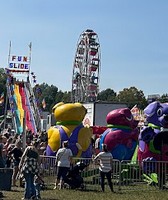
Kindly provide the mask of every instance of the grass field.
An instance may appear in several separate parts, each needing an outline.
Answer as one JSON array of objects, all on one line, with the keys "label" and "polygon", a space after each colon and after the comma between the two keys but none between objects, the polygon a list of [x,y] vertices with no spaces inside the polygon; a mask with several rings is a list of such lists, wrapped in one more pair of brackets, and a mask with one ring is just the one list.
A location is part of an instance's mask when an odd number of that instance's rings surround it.
[{"label": "grass field", "polygon": [[[116,193],[111,193],[107,188],[104,193],[99,191],[88,191],[72,190],[68,189],[58,190],[49,189],[49,188],[41,192],[41,194],[42,200],[145,200],[143,199],[150,200],[168,200],[168,192],[167,190],[159,191],[160,190],[152,191],[128,191],[130,190],[124,191],[119,191],[121,192],[116,191]],[[18,200],[22,198],[23,196],[24,189],[19,187],[15,187],[10,191],[3,191],[4,196],[5,197],[0,200]]]}]

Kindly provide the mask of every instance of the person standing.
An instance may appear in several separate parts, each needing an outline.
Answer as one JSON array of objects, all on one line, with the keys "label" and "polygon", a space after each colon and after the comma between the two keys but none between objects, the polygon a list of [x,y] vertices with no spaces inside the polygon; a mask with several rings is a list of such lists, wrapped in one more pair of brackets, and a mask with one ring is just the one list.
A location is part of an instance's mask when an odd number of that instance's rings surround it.
[{"label": "person standing", "polygon": [[19,168],[25,179],[25,185],[24,198],[21,199],[26,200],[33,199],[36,197],[36,193],[34,183],[34,178],[35,174],[38,174],[39,169],[40,159],[38,151],[39,143],[38,141],[32,141],[31,145],[26,147],[25,151],[24,151],[20,161]]},{"label": "person standing", "polygon": [[57,173],[57,176],[55,186],[54,188],[55,190],[60,182],[60,188],[58,189],[62,189],[65,179],[66,181],[66,176],[70,168],[70,165],[72,161],[72,157],[73,155],[71,149],[68,148],[68,141],[64,141],[62,145],[63,147],[58,150],[56,156]]},{"label": "person standing", "polygon": [[22,144],[21,140],[17,140],[14,147],[11,151],[8,152],[8,156],[14,155],[13,156],[14,161],[13,159],[14,166],[13,169],[12,182],[12,186],[16,186],[16,178],[19,171],[19,166],[20,160],[22,156],[23,152],[21,146],[22,148]]},{"label": "person standing", "polygon": [[5,161],[3,156],[4,144],[2,142],[2,138],[0,134],[0,168],[4,168],[5,166]]},{"label": "person standing", "polygon": [[7,154],[12,150],[15,145],[13,142],[13,137],[9,137],[7,140],[7,141],[4,146],[5,152],[5,163],[7,168],[10,168],[11,166],[11,162],[12,160],[10,155]]},{"label": "person standing", "polygon": [[104,182],[106,176],[108,183],[108,184],[110,188],[111,191],[114,192],[113,188],[113,184],[111,180],[112,166],[113,158],[111,153],[109,152],[108,151],[107,146],[106,144],[102,144],[102,150],[99,154],[98,152],[97,156],[92,160],[97,161],[99,162],[100,180],[101,182],[101,188],[104,193],[105,189]]},{"label": "person standing", "polygon": [[[3,156],[3,150],[4,146],[2,142],[2,138],[0,134],[0,168],[4,168],[5,166],[5,162]],[[0,190],[0,198],[3,198],[4,197],[2,192]]]},{"label": "person standing", "polygon": [[41,195],[40,195],[42,184],[44,187],[44,179],[43,181],[42,177],[40,173],[38,174],[36,174],[34,180],[35,189],[36,193],[36,200],[37,200],[41,199]]}]

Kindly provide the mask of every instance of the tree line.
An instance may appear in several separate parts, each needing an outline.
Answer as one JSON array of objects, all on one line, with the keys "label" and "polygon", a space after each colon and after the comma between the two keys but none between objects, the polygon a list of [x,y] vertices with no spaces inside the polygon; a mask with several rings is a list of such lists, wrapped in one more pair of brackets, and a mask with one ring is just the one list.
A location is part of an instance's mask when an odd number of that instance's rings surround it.
[{"label": "tree line", "polygon": [[[149,103],[149,99],[146,98],[142,90],[138,90],[135,86],[133,86],[129,88],[125,88],[117,94],[113,89],[109,88],[106,89],[99,92],[97,98],[97,102],[119,103],[125,103],[130,109],[134,106],[137,105],[139,109],[143,110]],[[41,97],[40,98],[42,103],[43,98],[44,100],[45,98],[46,106],[45,111],[47,111],[51,112],[53,106],[57,103],[62,101],[65,103],[71,102],[71,91],[66,91],[64,92],[58,89],[56,86],[52,85],[48,85],[47,83],[44,83],[39,85],[42,91]],[[159,97],[160,98],[154,99],[150,99],[150,101],[154,101],[157,100],[164,103],[164,102],[168,102],[168,94],[164,94]]]},{"label": "tree line", "polygon": [[[137,89],[135,86],[133,86],[129,88],[124,88],[123,90],[118,92],[118,95],[112,88],[108,88],[99,92],[97,97],[97,101],[99,102],[118,103],[125,103],[130,109],[135,105],[137,105],[140,109],[144,109],[147,105],[149,103],[142,90]],[[36,99],[37,97],[39,103],[39,107],[44,111],[52,112],[51,111],[53,106],[57,103],[62,101],[65,103],[71,102],[71,91],[66,91],[64,92],[57,87],[53,85],[50,85],[46,83],[41,83],[43,84],[38,84],[33,87],[34,92]],[[6,96],[7,95],[6,82],[7,76],[4,69],[0,67],[0,94],[4,93],[4,100]],[[168,102],[168,94],[163,94],[157,99],[152,99],[152,101],[157,100],[161,102]],[[0,113],[2,113],[2,109],[4,109],[4,106],[0,106]],[[40,94],[36,91],[37,87],[40,89]],[[45,102],[45,108],[42,103],[44,100]]]}]

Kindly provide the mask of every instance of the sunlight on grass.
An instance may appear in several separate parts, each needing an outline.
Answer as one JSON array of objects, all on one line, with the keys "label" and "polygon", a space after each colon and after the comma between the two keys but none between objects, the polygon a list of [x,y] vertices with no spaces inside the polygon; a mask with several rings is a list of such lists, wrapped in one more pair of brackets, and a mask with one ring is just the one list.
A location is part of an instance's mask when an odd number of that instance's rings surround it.
[{"label": "sunlight on grass", "polygon": [[[48,190],[41,191],[41,196],[43,200],[132,200],[136,199],[141,200],[147,199],[149,200],[153,200],[168,199],[168,194],[166,190],[164,191],[138,191],[129,191],[129,190],[113,193],[112,193],[107,189],[104,193],[99,191],[86,191],[74,190],[66,189],[62,190],[58,190],[46,189]],[[24,189],[22,188],[12,188],[12,190],[10,191],[3,191],[5,197],[4,200],[17,200],[22,198],[23,196]]]}]

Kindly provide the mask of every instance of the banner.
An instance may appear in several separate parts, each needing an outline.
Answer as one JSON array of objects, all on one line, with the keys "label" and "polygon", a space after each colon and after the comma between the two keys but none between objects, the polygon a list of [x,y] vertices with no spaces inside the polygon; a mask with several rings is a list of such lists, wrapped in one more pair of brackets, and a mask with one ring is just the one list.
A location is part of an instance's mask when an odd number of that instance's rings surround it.
[{"label": "banner", "polygon": [[29,72],[30,68],[30,61],[28,56],[21,56],[11,55],[9,60],[9,64],[8,69],[9,70],[13,72]]}]

